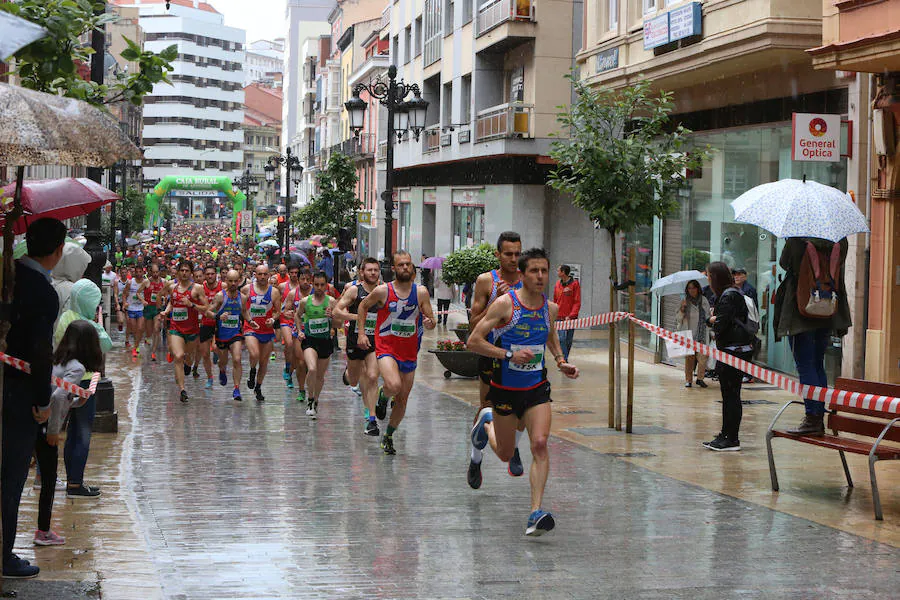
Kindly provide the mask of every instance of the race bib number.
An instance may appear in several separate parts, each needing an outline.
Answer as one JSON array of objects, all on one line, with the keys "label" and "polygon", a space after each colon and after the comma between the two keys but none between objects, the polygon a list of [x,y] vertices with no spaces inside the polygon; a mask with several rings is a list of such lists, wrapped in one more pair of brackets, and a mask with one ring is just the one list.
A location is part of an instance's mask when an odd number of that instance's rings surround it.
[{"label": "race bib number", "polygon": [[140,296],[136,293],[131,296],[131,302],[134,304],[141,304],[142,302]]},{"label": "race bib number", "polygon": [[522,364],[517,364],[509,361],[509,369],[513,371],[526,372],[533,372],[543,369],[543,363],[545,348],[541,345],[518,345],[512,344],[510,350],[514,353],[520,350],[530,350],[534,356],[528,363]]},{"label": "race bib number", "polygon": [[417,328],[416,321],[412,319],[397,319],[392,322],[391,327],[391,335],[402,338],[408,338],[415,335]]},{"label": "race bib number", "polygon": [[317,319],[310,319],[308,322],[308,328],[310,335],[319,335],[328,334],[330,329],[329,324],[329,319],[325,318],[319,318]]},{"label": "race bib number", "polygon": [[156,303],[158,299],[158,295],[155,293],[151,293],[150,297],[150,301],[153,303]]},{"label": "race bib number", "polygon": [[235,329],[239,327],[239,316],[234,314],[228,313],[222,313],[220,320],[222,328]]},{"label": "race bib number", "polygon": [[251,305],[249,312],[251,317],[256,318],[265,316],[267,313],[267,308],[263,306],[257,305]]},{"label": "race bib number", "polygon": [[172,320],[177,322],[186,321],[188,318],[188,308],[184,307],[178,307],[173,309],[172,314]]},{"label": "race bib number", "polygon": [[375,315],[367,317],[365,321],[364,333],[368,336],[375,335],[377,323],[377,319]]}]

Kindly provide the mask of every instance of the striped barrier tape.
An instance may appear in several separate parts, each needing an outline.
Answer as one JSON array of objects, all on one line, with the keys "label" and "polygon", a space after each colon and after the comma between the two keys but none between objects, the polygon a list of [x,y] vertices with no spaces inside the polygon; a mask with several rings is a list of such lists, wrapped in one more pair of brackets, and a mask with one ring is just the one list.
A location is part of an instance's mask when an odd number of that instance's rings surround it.
[{"label": "striped barrier tape", "polygon": [[[95,372],[92,377],[88,388],[86,389],[75,383],[69,382],[61,378],[55,376],[51,378],[51,382],[58,387],[65,389],[68,392],[83,398],[88,398],[95,393],[100,377],[100,372]],[[16,369],[27,373],[31,372],[30,364],[22,360],[0,352],[0,362],[4,363]]]},{"label": "striped barrier tape", "polygon": [[556,321],[557,330],[584,328],[611,323],[627,319],[656,335],[699,353],[729,365],[755,378],[766,382],[794,395],[837,405],[896,414],[900,414],[900,398],[802,384],[794,378],[767,369],[713,347],[677,334],[658,326],[639,319],[629,313],[621,312],[612,312],[569,321]]}]

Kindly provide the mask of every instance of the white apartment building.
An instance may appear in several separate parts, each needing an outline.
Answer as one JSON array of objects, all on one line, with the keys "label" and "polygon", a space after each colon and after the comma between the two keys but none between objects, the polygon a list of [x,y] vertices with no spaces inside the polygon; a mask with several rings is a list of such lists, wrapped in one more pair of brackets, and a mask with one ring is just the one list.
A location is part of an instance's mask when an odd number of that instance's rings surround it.
[{"label": "white apartment building", "polygon": [[273,41],[267,40],[260,40],[250,43],[247,47],[244,66],[244,87],[254,83],[262,83],[269,86],[277,87],[281,85],[281,76],[284,70],[284,38],[277,38]]},{"label": "white apartment building", "polygon": [[[145,34],[145,48],[157,53],[174,44],[178,46],[178,57],[173,63],[174,69],[169,76],[171,84],[158,84],[144,100],[143,142],[145,147],[144,180],[156,181],[168,175],[195,175],[236,177],[241,173],[243,157],[242,143],[244,60],[245,31],[225,26],[223,16],[209,3],[193,0],[174,3],[167,9],[163,0],[114,0],[118,6],[137,6],[140,11],[140,25]],[[179,203],[179,210],[183,210],[189,199],[186,195]]]}]

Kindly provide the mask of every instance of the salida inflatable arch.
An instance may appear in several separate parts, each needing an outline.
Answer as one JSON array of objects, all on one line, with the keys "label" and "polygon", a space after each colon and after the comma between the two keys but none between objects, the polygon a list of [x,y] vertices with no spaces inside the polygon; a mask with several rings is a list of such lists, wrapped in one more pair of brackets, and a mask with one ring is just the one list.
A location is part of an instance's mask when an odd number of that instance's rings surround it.
[{"label": "salida inflatable arch", "polygon": [[237,218],[240,211],[244,210],[246,203],[246,197],[242,191],[233,189],[231,178],[223,176],[165,176],[145,198],[145,227],[149,229],[159,228],[160,224],[160,203],[170,190],[210,190],[222,192],[233,201],[232,222],[235,239],[237,235]]}]

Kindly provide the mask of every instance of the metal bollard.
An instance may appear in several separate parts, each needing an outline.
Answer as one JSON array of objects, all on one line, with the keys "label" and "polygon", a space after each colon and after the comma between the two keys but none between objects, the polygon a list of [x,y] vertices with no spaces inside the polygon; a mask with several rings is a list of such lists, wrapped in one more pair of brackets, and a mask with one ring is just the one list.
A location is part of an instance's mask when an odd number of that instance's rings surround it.
[{"label": "metal bollard", "polygon": [[117,433],[118,429],[118,417],[115,408],[115,395],[113,383],[110,379],[103,377],[98,383],[95,394],[96,412],[95,418],[93,424],[92,431],[99,433]]}]

